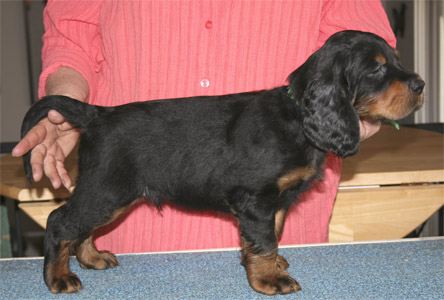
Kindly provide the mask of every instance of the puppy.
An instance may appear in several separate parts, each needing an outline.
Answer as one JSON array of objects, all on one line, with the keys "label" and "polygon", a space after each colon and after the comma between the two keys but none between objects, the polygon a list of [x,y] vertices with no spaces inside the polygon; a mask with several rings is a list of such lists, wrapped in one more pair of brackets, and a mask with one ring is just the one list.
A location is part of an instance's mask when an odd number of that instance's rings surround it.
[{"label": "puppy", "polygon": [[[82,289],[81,280],[69,270],[68,258],[71,253],[75,254],[82,268],[107,269],[119,264],[114,255],[106,251],[97,251],[91,239],[92,231],[113,220],[137,199],[144,197],[161,207],[163,198],[194,209],[210,209],[232,214],[238,219],[242,246],[242,259],[250,285],[255,291],[265,294],[286,294],[301,290],[300,285],[287,272],[288,262],[278,254],[278,241],[288,208],[309,186],[313,180],[321,178],[327,151],[344,158],[358,152],[360,141],[359,119],[379,120],[403,118],[423,105],[424,82],[417,75],[403,69],[394,50],[382,39],[374,34],[354,31],[344,31],[334,35],[299,68],[289,76],[289,85],[269,90],[219,96],[208,96],[133,103],[116,107],[101,107],[89,105],[63,96],[49,96],[36,103],[25,116],[22,129],[22,137],[54,108],[70,122],[82,130],[78,155],[79,173],[75,190],[67,203],[51,213],[48,219],[45,241],[44,280],[52,293],[77,292]],[[25,173],[31,179],[30,152],[24,156]]]}]

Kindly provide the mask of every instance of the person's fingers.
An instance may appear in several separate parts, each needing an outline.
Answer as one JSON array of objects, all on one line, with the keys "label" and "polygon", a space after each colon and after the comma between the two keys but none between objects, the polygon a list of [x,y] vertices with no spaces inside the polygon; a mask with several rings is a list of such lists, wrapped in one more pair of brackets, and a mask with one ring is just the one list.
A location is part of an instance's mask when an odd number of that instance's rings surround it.
[{"label": "person's fingers", "polygon": [[12,152],[13,156],[21,156],[32,150],[30,163],[32,168],[34,182],[42,180],[44,174],[48,177],[54,188],[59,188],[62,184],[69,189],[72,183],[64,164],[65,158],[72,150],[79,139],[80,131],[71,124],[67,122],[63,115],[52,109],[48,114],[48,118],[43,119],[27,133],[25,137],[16,145]]},{"label": "person's fingers", "polygon": [[43,168],[45,175],[50,179],[51,183],[55,189],[59,188],[61,185],[61,180],[58,172],[56,166],[56,158],[52,155],[46,155],[44,161]]},{"label": "person's fingers", "polygon": [[[35,147],[32,152],[31,157],[31,164],[33,172],[33,177],[36,182],[41,180],[43,176],[43,173],[49,178],[54,188],[59,188],[63,184],[66,188],[70,187],[72,183],[64,164],[65,157],[64,150],[56,143],[51,146],[51,151],[48,150],[44,144],[40,144]],[[69,146],[67,141],[65,145]]]},{"label": "person's fingers", "polygon": [[[57,172],[57,175],[63,185],[67,188],[69,188],[71,184],[71,180],[68,175],[67,171],[64,164],[65,158],[72,150],[70,145],[73,141],[75,146],[76,140],[73,135],[70,135],[70,138],[65,141],[63,137],[59,139],[59,140],[55,146],[51,155],[54,157],[54,165]],[[52,158],[50,161],[53,162]],[[66,149],[66,154],[65,152]]]},{"label": "person's fingers", "polygon": [[20,142],[16,145],[12,151],[12,155],[16,157],[22,156],[39,144],[43,142],[46,136],[47,131],[45,125],[44,127],[44,122],[50,122],[47,120],[42,120],[26,134]]},{"label": "person's fingers", "polygon": [[42,145],[38,145],[33,149],[31,153],[31,157],[30,161],[32,169],[33,177],[34,181],[37,182],[41,180],[43,176],[43,166],[44,160],[46,153],[46,149],[47,148]]},{"label": "person's fingers", "polygon": [[50,123],[56,124],[60,124],[66,121],[65,117],[61,114],[55,110],[50,110],[48,113],[48,119],[52,122]]},{"label": "person's fingers", "polygon": [[71,180],[63,162],[58,160],[56,162],[56,167],[60,178],[65,188],[69,189],[71,185]]},{"label": "person's fingers", "polygon": [[50,110],[48,114],[48,118],[52,124],[57,125],[59,130],[65,131],[73,129],[74,127],[71,123],[67,122],[67,121],[63,115],[58,112],[54,110]]},{"label": "person's fingers", "polygon": [[71,123],[67,122],[64,122],[58,125],[58,129],[64,131],[72,130],[74,127]]}]

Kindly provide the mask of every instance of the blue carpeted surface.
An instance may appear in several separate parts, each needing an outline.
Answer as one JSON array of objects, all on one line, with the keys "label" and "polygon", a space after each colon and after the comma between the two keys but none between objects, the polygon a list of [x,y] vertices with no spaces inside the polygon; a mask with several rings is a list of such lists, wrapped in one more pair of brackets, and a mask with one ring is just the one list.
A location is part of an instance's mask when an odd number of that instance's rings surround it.
[{"label": "blue carpeted surface", "polygon": [[53,295],[47,289],[42,280],[42,259],[24,259],[0,260],[0,299],[188,299],[348,299],[444,299],[444,239],[410,240],[400,242],[302,247],[280,249],[280,253],[290,262],[290,274],[299,281],[302,286],[303,291],[292,295],[271,297],[258,294],[251,290],[247,282],[244,269],[240,264],[238,251],[162,254],[128,255],[119,255],[120,266],[113,269],[102,271],[83,270],[79,266],[75,258],[71,258],[71,268],[82,280],[85,289],[79,293],[67,295]]}]

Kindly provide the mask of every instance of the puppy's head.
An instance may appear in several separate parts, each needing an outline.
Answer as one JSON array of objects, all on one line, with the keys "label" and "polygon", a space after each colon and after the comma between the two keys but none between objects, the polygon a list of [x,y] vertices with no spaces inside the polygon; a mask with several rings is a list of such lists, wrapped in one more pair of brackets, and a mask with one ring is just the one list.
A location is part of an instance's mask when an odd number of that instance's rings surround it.
[{"label": "puppy's head", "polygon": [[306,137],[320,149],[331,152],[338,156],[345,157],[355,154],[359,148],[360,136],[359,119],[381,120],[386,119],[396,120],[404,117],[423,105],[423,93],[424,83],[417,74],[406,71],[400,64],[397,54],[383,39],[371,33],[355,31],[344,31],[333,35],[327,41],[324,46],[317,51],[299,68],[291,74],[289,78],[290,86],[295,98],[300,101],[303,115],[303,126]]}]

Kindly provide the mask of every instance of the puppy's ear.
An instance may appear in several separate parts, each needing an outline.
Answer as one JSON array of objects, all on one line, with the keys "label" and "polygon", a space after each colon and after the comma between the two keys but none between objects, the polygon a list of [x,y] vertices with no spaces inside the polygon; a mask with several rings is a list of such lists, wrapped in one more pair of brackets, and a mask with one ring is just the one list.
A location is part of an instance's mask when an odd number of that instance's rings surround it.
[{"label": "puppy's ear", "polygon": [[360,137],[359,118],[351,104],[351,99],[347,97],[341,87],[334,84],[329,84],[318,82],[313,82],[308,88],[307,95],[302,102],[303,108],[303,126],[306,137],[319,148],[331,152],[337,156],[346,157],[354,154],[359,151]]},{"label": "puppy's ear", "polygon": [[310,142],[320,149],[331,152],[337,156],[346,157],[354,154],[359,150],[360,138],[359,118],[351,103],[353,97],[352,93],[349,89],[346,77],[346,71],[347,59],[343,57],[339,54],[335,55],[325,55],[327,51],[321,51],[326,49],[321,48],[318,52],[311,56],[307,62],[290,75],[289,80],[291,88],[295,95],[296,99],[300,99],[300,103],[302,112],[304,134]]}]

